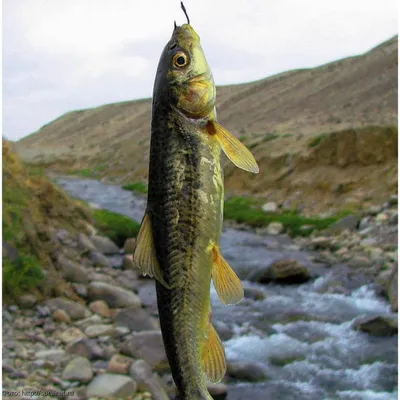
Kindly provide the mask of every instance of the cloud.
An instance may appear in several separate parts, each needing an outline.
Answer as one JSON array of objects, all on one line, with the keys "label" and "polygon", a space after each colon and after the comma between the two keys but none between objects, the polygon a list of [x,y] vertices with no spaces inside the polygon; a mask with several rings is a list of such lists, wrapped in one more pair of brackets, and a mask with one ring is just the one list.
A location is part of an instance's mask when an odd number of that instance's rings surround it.
[{"label": "cloud", "polygon": [[[173,20],[180,24],[186,21],[178,3],[165,0],[56,0],[3,0],[3,131],[6,137],[16,139],[30,133],[51,120],[68,111],[118,101],[150,96],[159,57],[172,32]],[[278,2],[270,0],[240,0],[233,2],[209,0],[198,1],[186,0],[185,4],[193,25],[200,35],[203,46],[217,84],[236,83],[258,79],[289,69],[315,66],[339,58],[363,52],[397,33],[397,2],[393,0],[380,1],[376,0],[337,0],[333,3],[316,0],[285,0]]]}]

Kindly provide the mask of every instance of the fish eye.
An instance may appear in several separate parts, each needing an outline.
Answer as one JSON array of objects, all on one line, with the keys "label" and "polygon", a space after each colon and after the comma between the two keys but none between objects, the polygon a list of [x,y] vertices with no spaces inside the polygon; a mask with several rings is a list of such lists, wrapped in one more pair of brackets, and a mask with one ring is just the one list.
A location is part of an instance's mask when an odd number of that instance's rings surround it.
[{"label": "fish eye", "polygon": [[174,67],[178,68],[182,68],[186,66],[188,63],[188,56],[183,52],[178,52],[174,55],[173,59],[173,63]]}]

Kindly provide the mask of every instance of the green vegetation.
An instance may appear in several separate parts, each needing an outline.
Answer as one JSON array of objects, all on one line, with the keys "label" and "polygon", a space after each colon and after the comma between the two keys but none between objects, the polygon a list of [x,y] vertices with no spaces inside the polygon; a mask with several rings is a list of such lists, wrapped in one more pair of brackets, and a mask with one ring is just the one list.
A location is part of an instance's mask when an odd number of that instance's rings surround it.
[{"label": "green vegetation", "polygon": [[70,171],[71,174],[87,178],[94,178],[96,179],[100,177],[100,172],[105,169],[106,165],[97,165],[92,168],[79,169],[75,169]]},{"label": "green vegetation", "polygon": [[316,147],[322,143],[328,136],[328,133],[322,133],[308,140],[307,145],[310,148]]},{"label": "green vegetation", "polygon": [[16,297],[26,291],[37,287],[44,280],[44,275],[41,269],[39,261],[36,257],[24,255],[25,256],[20,256],[14,261],[4,258],[3,261],[3,295],[6,297]]},{"label": "green vegetation", "polygon": [[136,237],[139,231],[140,225],[139,223],[123,215],[106,210],[102,209],[98,210],[93,210],[93,217],[95,224],[96,228],[104,235],[108,237],[115,242],[118,246],[122,247],[124,245],[126,238]]},{"label": "green vegetation", "polygon": [[265,135],[261,141],[261,143],[264,143],[278,138],[281,136],[277,133],[275,132],[271,132],[266,135]]},{"label": "green vegetation", "polygon": [[344,212],[336,216],[327,218],[307,217],[300,215],[295,211],[284,211],[280,213],[267,213],[261,210],[262,200],[244,197],[232,197],[225,201],[224,210],[224,218],[228,220],[232,220],[255,227],[263,227],[272,222],[279,222],[283,224],[287,232],[292,236],[304,236],[309,235],[312,231],[317,230],[325,229],[348,212]]},{"label": "green vegetation", "polygon": [[142,182],[133,182],[135,183],[128,184],[123,186],[122,188],[129,191],[133,191],[139,193],[146,194],[148,190],[147,185]]}]

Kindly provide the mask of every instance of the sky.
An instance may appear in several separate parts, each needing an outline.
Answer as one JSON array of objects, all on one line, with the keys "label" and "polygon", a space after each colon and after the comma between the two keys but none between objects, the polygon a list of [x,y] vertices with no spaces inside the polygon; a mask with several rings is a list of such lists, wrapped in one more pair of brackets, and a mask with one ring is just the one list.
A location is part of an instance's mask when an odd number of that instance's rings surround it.
[{"label": "sky", "polygon": [[[45,124],[69,111],[151,96],[156,69],[161,51],[171,36],[174,19],[179,25],[186,22],[178,0],[3,0],[2,109],[3,136],[12,140],[17,140],[37,130]],[[396,0],[230,0],[185,0],[185,4],[193,27],[197,31],[217,85],[246,82],[264,78],[291,69],[317,66],[341,58],[365,52],[398,33],[398,13]]]}]

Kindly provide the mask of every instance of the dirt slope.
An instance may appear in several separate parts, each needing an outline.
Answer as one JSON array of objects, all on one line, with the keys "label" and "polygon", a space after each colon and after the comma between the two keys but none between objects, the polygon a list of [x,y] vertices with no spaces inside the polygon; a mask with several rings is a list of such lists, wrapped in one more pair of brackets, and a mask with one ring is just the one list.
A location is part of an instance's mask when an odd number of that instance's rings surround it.
[{"label": "dirt slope", "polygon": [[[256,176],[243,173],[226,162],[226,192],[259,194],[280,202],[289,207],[300,206],[307,211],[316,211],[329,207],[357,207],[360,203],[381,201],[397,188],[397,71],[398,49],[397,36],[362,55],[348,58],[311,69],[290,71],[256,82],[217,88],[217,105],[219,121],[251,148],[260,164],[260,174]],[[19,141],[16,147],[25,160],[63,171],[88,169],[90,175],[114,177],[117,182],[146,180],[147,176],[150,135],[149,131],[151,99],[105,105],[97,108],[70,112],[43,127],[37,132]]]}]

